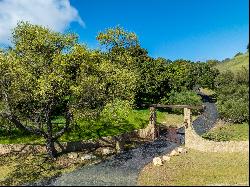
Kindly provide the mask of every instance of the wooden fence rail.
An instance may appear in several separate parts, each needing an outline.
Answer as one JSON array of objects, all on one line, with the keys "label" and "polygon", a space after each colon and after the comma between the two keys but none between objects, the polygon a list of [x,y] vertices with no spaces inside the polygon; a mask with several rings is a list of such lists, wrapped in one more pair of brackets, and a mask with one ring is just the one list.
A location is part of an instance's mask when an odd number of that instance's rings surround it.
[{"label": "wooden fence rail", "polygon": [[205,105],[172,105],[156,104],[142,104],[142,106],[152,107],[159,108],[176,108],[183,109],[181,108],[196,109],[201,109],[199,110],[204,109],[205,109]]}]

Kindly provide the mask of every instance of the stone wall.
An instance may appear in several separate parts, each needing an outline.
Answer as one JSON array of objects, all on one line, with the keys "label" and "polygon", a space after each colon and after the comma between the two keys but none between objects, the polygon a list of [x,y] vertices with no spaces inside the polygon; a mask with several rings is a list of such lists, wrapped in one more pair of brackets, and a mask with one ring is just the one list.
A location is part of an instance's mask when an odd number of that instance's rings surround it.
[{"label": "stone wall", "polygon": [[218,142],[207,140],[201,137],[197,134],[196,133],[193,128],[187,128],[185,131],[185,147],[191,148],[197,150],[207,152],[249,152],[249,141],[226,141]]},{"label": "stone wall", "polygon": [[[45,145],[38,145],[20,144],[0,144],[0,155],[11,153],[25,153],[29,152],[38,153],[44,153],[46,152],[46,148]],[[99,142],[89,141],[82,141],[80,142],[68,142],[57,144],[55,144],[56,149],[60,152],[65,152],[80,151],[85,150],[91,148],[96,148],[100,147],[100,146]]]},{"label": "stone wall", "polygon": [[[152,125],[148,125],[147,127],[143,129],[139,129],[131,132],[125,133],[121,135],[112,137],[103,137],[97,140],[90,140],[75,142],[64,142],[59,144],[55,142],[56,149],[60,152],[67,152],[82,151],[88,149],[96,149],[100,147],[112,147],[120,150],[123,149],[124,142],[129,141],[130,141],[135,138],[140,139],[153,140],[157,129],[153,126]],[[36,152],[45,153],[46,149],[45,145],[39,145],[17,144],[0,144],[0,155],[11,153],[19,153]]]}]

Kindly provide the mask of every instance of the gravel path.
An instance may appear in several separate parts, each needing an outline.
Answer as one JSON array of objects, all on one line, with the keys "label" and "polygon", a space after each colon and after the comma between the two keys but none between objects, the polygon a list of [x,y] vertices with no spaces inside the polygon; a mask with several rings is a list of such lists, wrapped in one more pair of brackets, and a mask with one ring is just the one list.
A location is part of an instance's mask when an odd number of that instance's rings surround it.
[{"label": "gravel path", "polygon": [[151,162],[154,157],[165,154],[169,152],[179,145],[175,143],[171,143],[163,138],[161,138],[151,143],[147,143],[136,148],[125,152],[115,156],[105,161],[98,164],[83,167],[70,173],[64,174],[60,176],[49,181],[46,181],[34,184],[32,185],[41,186],[103,186],[135,186],[137,183],[137,179],[140,171],[147,163]]},{"label": "gravel path", "polygon": [[203,103],[206,107],[202,115],[197,118],[197,119],[193,121],[193,125],[194,129],[198,135],[201,135],[207,132],[212,128],[214,127],[218,118],[218,112],[215,104],[212,98],[208,97],[208,96],[201,93],[198,94],[203,98]]}]

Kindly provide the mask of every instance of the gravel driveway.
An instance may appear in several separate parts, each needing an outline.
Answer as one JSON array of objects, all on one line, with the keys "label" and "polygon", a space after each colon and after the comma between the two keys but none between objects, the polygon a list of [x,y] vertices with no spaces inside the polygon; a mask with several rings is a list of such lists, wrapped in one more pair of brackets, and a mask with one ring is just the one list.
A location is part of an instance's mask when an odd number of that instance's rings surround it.
[{"label": "gravel driveway", "polygon": [[174,149],[178,144],[167,141],[163,138],[161,138],[151,143],[147,143],[136,148],[114,156],[107,160],[98,164],[87,166],[80,169],[74,171],[70,173],[64,174],[56,178],[49,181],[40,182],[32,185],[45,186],[133,186],[137,184],[137,180],[140,170],[156,156],[162,155],[167,153]]},{"label": "gravel driveway", "polygon": [[197,119],[193,121],[193,125],[194,129],[198,135],[201,135],[207,132],[212,128],[214,127],[218,118],[218,112],[215,104],[212,98],[208,97],[208,96],[201,93],[198,94],[203,98],[203,103],[206,107],[203,113]]}]

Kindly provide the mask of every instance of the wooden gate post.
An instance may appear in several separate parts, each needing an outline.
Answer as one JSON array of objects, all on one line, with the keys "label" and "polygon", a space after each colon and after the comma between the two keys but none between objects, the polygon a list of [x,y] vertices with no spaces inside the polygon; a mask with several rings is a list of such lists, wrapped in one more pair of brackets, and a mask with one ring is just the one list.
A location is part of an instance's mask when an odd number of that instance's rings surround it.
[{"label": "wooden gate post", "polygon": [[184,108],[184,119],[185,127],[188,128],[190,127],[191,129],[192,120],[192,116],[191,109],[187,108]]},{"label": "wooden gate post", "polygon": [[151,127],[151,136],[154,141],[157,137],[158,133],[158,132],[156,124],[157,119],[156,112],[156,108],[154,107],[150,107],[150,119],[149,124]]}]

